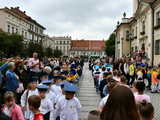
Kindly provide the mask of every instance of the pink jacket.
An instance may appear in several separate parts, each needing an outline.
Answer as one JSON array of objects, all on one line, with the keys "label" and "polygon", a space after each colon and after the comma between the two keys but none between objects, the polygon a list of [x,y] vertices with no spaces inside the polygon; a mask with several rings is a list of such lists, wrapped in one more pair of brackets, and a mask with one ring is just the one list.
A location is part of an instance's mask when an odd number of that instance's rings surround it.
[{"label": "pink jacket", "polygon": [[[15,104],[12,110],[11,117],[12,120],[25,120],[22,112],[21,107],[16,104]],[[2,110],[2,113],[3,111],[6,106],[5,104]]]}]

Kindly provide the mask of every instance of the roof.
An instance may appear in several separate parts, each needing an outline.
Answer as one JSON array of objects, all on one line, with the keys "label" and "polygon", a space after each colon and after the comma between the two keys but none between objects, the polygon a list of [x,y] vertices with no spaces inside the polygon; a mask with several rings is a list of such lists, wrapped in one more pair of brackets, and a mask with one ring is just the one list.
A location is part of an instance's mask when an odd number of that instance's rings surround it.
[{"label": "roof", "polygon": [[143,2],[150,3],[152,3],[157,0],[140,0]]},{"label": "roof", "polygon": [[14,13],[19,16],[35,24],[44,29],[47,29],[41,25],[35,20],[31,18],[31,17],[27,15],[25,11],[22,11],[18,8],[20,7],[14,7],[16,8],[11,7],[10,9],[6,7],[2,9],[5,10],[5,11]]},{"label": "roof", "polygon": [[105,46],[105,41],[103,40],[72,40],[71,43],[71,49],[74,50],[79,50],[94,51],[100,51],[104,50]]}]

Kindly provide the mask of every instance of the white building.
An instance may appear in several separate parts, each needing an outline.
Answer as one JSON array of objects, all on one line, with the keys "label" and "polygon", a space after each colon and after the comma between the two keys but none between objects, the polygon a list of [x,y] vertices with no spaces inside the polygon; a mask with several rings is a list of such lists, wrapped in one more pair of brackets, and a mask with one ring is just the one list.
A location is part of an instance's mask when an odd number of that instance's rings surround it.
[{"label": "white building", "polygon": [[71,42],[71,37],[65,36],[67,37],[63,36],[65,37],[52,37],[53,41],[54,39],[55,45],[55,49],[61,50],[64,56],[70,56]]},{"label": "white building", "polygon": [[23,36],[26,43],[30,41],[31,40],[35,42],[39,42],[43,39],[44,35],[43,37],[43,32],[45,29],[44,27],[27,15],[25,11],[22,11],[18,8],[20,7],[12,8],[14,7],[9,8],[5,7],[6,8],[1,8],[0,11],[0,28],[5,32],[7,32],[11,34],[18,34]]},{"label": "white building", "polygon": [[55,43],[54,39],[50,37],[47,35],[45,35],[43,40],[42,43],[44,48],[48,48],[49,46],[53,51],[55,48]]},{"label": "white building", "polygon": [[[160,52],[159,53],[160,49],[158,42],[154,40],[159,40],[160,37],[157,37],[160,35],[157,29],[156,31],[154,28],[159,22],[157,21],[160,21],[160,1],[156,0],[133,0],[133,17],[127,19],[128,21],[127,23],[123,24],[124,21],[117,25],[117,27],[115,31],[116,33],[116,57],[120,57],[129,55],[129,54],[133,56],[133,57],[140,56],[148,59],[150,64],[158,64],[160,61],[160,60],[157,60],[159,56]],[[159,55],[155,55],[156,52]],[[155,46],[156,44],[156,48]]]}]

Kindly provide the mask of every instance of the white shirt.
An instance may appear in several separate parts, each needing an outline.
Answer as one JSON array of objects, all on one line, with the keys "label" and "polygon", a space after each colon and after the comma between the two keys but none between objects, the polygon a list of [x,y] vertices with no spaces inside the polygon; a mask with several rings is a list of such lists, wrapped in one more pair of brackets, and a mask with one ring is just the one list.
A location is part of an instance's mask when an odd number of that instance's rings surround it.
[{"label": "white shirt", "polygon": [[108,99],[109,95],[109,94],[103,98],[100,102],[99,106],[100,110],[101,108],[102,110],[105,105]]},{"label": "white shirt", "polygon": [[39,59],[31,58],[30,58],[28,62],[29,67],[31,67],[36,64],[38,64],[36,66],[30,69],[32,72],[39,72],[40,71],[39,66],[38,62],[39,64]]},{"label": "white shirt", "polygon": [[55,84],[51,86],[51,90],[54,94],[55,93],[56,96],[59,95],[63,94],[62,93],[61,87],[57,85],[56,86]]},{"label": "white shirt", "polygon": [[46,96],[44,99],[41,99],[41,104],[39,109],[41,113],[45,115],[47,113],[52,111],[53,109],[53,104],[50,99],[49,100]]},{"label": "white shirt", "polygon": [[56,110],[54,108],[55,103],[56,101],[55,102],[56,98],[56,94],[54,93],[50,90],[46,93],[46,98],[50,100],[51,101],[53,106],[53,110],[51,111],[50,112],[50,120],[55,120],[56,118],[55,119],[56,114]]},{"label": "white shirt", "polygon": [[78,113],[80,112],[81,106],[80,102],[75,96],[74,98],[70,100],[66,100],[65,98],[61,99],[57,104],[57,110],[60,111],[60,120],[78,120]]},{"label": "white shirt", "polygon": [[54,104],[55,103],[56,95],[53,91],[49,90],[46,94],[46,97],[51,100],[52,104]]},{"label": "white shirt", "polygon": [[[21,105],[22,107],[27,106],[27,110],[25,112],[24,110],[24,115],[25,119],[29,119],[33,117],[33,113],[29,110],[28,105],[28,98],[33,95],[38,95],[39,94],[37,89],[33,90],[34,91],[30,90],[29,91],[27,90],[26,89],[21,97]],[[28,93],[28,97],[27,95]]]}]

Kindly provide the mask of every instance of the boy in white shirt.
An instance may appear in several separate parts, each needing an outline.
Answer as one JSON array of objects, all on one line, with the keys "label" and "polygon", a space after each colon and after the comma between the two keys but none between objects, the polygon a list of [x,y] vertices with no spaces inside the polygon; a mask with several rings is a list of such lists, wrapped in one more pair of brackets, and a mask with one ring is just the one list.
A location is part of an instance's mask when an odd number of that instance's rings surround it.
[{"label": "boy in white shirt", "polygon": [[75,93],[78,89],[78,87],[71,83],[65,83],[64,88],[65,93],[65,97],[59,100],[57,104],[57,109],[60,113],[60,120],[78,120],[78,114],[80,111],[81,107],[80,100],[79,102],[78,98],[75,97]]},{"label": "boy in white shirt", "polygon": [[39,92],[39,95],[41,99],[41,104],[39,109],[42,114],[43,112],[44,118],[44,120],[50,120],[50,112],[53,111],[53,104],[50,99],[49,100],[46,96],[46,94],[49,88],[48,86],[41,84],[42,85],[38,85],[37,88]]}]

